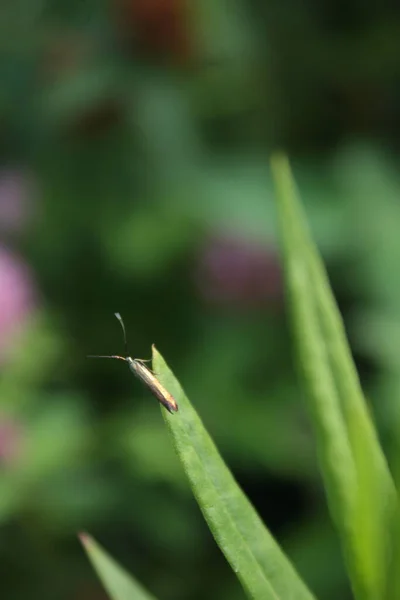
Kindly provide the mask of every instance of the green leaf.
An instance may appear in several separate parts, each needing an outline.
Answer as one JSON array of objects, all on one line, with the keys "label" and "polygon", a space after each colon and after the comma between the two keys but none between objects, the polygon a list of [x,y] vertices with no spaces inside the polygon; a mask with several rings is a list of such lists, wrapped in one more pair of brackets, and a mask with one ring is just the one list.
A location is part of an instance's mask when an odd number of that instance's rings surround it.
[{"label": "green leaf", "polygon": [[154,596],[150,594],[123,569],[92,537],[85,533],[81,533],[79,537],[85,549],[92,564],[110,597],[113,600],[155,600]]},{"label": "green leaf", "polygon": [[275,179],[287,285],[295,338],[316,437],[317,448],[331,514],[339,531],[354,593],[357,598],[376,600],[383,597],[385,585],[385,571],[390,553],[388,532],[396,503],[395,488],[364,398],[347,339],[342,319],[332,293],[323,263],[310,235],[287,160],[283,155],[276,155],[272,161],[272,170]]},{"label": "green leaf", "polygon": [[[175,448],[184,468],[197,501],[215,539],[240,581],[245,591],[250,598],[262,600],[310,600],[314,597],[302,581],[287,558],[261,520],[253,507],[236,482],[224,462],[201,420],[187,398],[178,382],[158,351],[153,346],[153,366],[158,378],[175,398],[180,410],[174,414],[170,414],[162,407],[162,412],[174,442]],[[227,426],[231,415],[227,414]]]}]

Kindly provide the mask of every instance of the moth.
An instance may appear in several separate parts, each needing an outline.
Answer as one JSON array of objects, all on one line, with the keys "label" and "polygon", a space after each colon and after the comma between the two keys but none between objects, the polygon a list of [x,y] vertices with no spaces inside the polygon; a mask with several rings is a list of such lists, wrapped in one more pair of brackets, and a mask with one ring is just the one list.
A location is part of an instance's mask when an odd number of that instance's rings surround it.
[{"label": "moth", "polygon": [[115,355],[88,355],[89,358],[105,358],[121,360],[127,362],[132,373],[140,380],[141,380],[150,391],[165,408],[171,413],[178,412],[178,405],[175,399],[162,385],[154,374],[145,364],[146,361],[142,359],[136,359],[129,356],[126,332],[124,323],[120,313],[114,313],[121,325],[123,332],[126,357]]}]

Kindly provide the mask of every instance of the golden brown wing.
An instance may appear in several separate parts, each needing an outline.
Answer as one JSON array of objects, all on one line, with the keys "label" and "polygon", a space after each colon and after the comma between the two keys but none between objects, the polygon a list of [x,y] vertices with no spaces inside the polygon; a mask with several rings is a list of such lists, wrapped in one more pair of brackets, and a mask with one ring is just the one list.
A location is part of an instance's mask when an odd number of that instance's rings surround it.
[{"label": "golden brown wing", "polygon": [[171,413],[178,411],[178,406],[174,398],[161,384],[155,375],[142,363],[138,360],[132,359],[129,362],[130,370],[144,383],[163,406]]}]

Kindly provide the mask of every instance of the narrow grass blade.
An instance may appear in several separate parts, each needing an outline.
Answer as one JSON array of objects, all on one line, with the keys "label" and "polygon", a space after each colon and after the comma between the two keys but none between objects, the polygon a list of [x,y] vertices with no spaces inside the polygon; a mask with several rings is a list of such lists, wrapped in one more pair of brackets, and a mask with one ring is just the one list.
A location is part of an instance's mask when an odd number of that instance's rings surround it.
[{"label": "narrow grass blade", "polygon": [[[387,583],[385,600],[390,600],[400,598],[400,571],[399,567],[400,561],[400,498],[398,494],[397,501],[397,509],[394,516],[392,525],[390,527],[392,543],[392,554],[391,559],[387,566]],[[397,441],[394,445],[393,462],[394,479],[395,479],[397,489],[400,489],[400,449],[398,440],[400,439],[400,430],[399,423],[397,423]]]},{"label": "narrow grass blade", "polygon": [[272,161],[272,170],[275,179],[287,285],[297,348],[317,440],[317,446],[331,513],[340,533],[355,596],[360,599],[377,600],[383,597],[385,582],[385,568],[389,554],[388,531],[396,501],[395,488],[366,404],[346,336],[343,323],[331,290],[325,269],[308,229],[287,159],[277,154]]},{"label": "narrow grass blade", "polygon": [[173,439],[177,453],[182,463],[197,501],[214,537],[249,597],[258,600],[310,600],[314,597],[302,581],[234,479],[205,428],[201,420],[187,398],[178,382],[157,350],[153,346],[153,368],[162,383],[178,402],[179,410],[176,414],[172,415],[161,409]]},{"label": "narrow grass blade", "polygon": [[84,548],[85,549],[92,564],[110,597],[110,600],[155,600],[154,596],[150,594],[111,557],[92,537],[85,533],[81,533],[79,537]]}]

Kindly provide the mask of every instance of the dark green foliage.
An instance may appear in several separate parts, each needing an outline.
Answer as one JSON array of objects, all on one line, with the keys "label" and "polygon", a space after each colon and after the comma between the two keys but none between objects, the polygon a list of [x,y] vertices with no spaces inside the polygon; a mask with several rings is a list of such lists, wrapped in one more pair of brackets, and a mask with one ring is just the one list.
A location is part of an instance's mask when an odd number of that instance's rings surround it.
[{"label": "dark green foliage", "polygon": [[290,149],[313,234],[329,271],[385,448],[398,444],[399,341],[398,202],[400,185],[395,157],[388,158],[377,143],[395,146],[399,111],[397,75],[398,25],[386,4],[235,1],[208,0],[184,4],[174,0],[164,14],[149,14],[150,3],[135,0],[102,2],[17,0],[0,3],[0,444],[0,578],[5,598],[43,600],[97,597],[100,589],[75,540],[77,530],[88,530],[160,599],[243,598],[242,592],[200,516],[169,441],[155,401],[118,361],[100,364],[86,360],[86,354],[122,353],[122,339],[112,314],[118,309],[126,320],[133,357],[149,358],[153,341],[178,376],[230,468],[315,595],[333,600],[348,593],[345,571],[322,493],[310,425],[290,358],[293,351],[284,306],[268,154],[277,145]]}]

